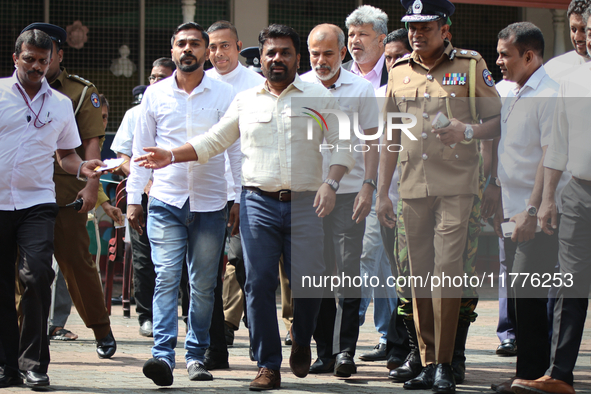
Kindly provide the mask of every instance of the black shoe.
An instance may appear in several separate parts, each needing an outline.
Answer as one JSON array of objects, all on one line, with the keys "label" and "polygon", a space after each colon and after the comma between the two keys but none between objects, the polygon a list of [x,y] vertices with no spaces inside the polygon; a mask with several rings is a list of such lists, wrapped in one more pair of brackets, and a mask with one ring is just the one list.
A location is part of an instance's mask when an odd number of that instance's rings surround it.
[{"label": "black shoe", "polygon": [[8,387],[12,386],[21,385],[23,384],[23,378],[19,372],[19,371],[5,367],[3,368],[0,367],[0,388]]},{"label": "black shoe", "polygon": [[353,374],[357,372],[355,364],[351,355],[347,352],[344,352],[337,354],[335,362],[334,372],[335,376],[342,377],[349,377]]},{"label": "black shoe", "polygon": [[288,346],[293,344],[291,336],[289,330],[287,333],[284,341],[285,345],[289,345]]},{"label": "black shoe", "polygon": [[452,394],[456,392],[456,386],[454,376],[451,365],[452,364],[447,363],[443,364],[438,364],[436,368],[434,380],[432,387],[432,391],[436,393],[447,394]]},{"label": "black shoe", "polygon": [[333,359],[317,358],[315,362],[312,364],[310,368],[309,373],[314,374],[333,373],[334,372],[335,360]]},{"label": "black shoe", "polygon": [[234,329],[229,326],[226,324],[224,324],[225,338],[226,345],[229,347],[233,346],[234,341],[235,337]]},{"label": "black shoe", "polygon": [[203,381],[214,380],[212,375],[201,363],[195,362],[189,366],[188,371],[189,379],[193,381]]},{"label": "black shoe", "polygon": [[147,320],[142,323],[141,324],[139,330],[140,335],[146,337],[153,337],[153,325],[152,321],[148,320]]},{"label": "black shoe", "polygon": [[21,376],[24,381],[25,385],[29,387],[42,387],[50,385],[50,381],[48,375],[45,373],[41,373],[30,371],[21,371]]},{"label": "black shoe", "polygon": [[115,339],[111,330],[108,335],[101,339],[96,341],[96,351],[100,359],[101,358],[111,358],[115,354],[117,347]]},{"label": "black shoe", "polygon": [[496,354],[500,356],[516,356],[517,354],[517,347],[516,340],[514,339],[506,339],[501,342],[501,344],[497,347],[496,352]]},{"label": "black shoe", "polygon": [[151,358],[144,363],[143,370],[144,375],[152,380],[156,385],[161,386],[171,386],[173,383],[173,373],[171,368],[169,364],[163,359]]},{"label": "black shoe", "polygon": [[399,357],[394,355],[390,355],[387,360],[386,368],[389,370],[393,370],[401,366],[404,362],[404,360]]},{"label": "black shoe", "polygon": [[203,364],[207,370],[224,369],[229,369],[228,356],[228,352],[221,352],[211,351],[209,347],[205,352]]},{"label": "black shoe", "polygon": [[378,343],[374,348],[372,351],[360,355],[359,358],[360,359],[364,361],[382,361],[387,360],[386,349],[386,344],[384,343]]},{"label": "black shoe", "polygon": [[425,367],[421,371],[418,376],[413,379],[406,381],[403,386],[404,389],[415,390],[419,390],[431,389],[433,386],[435,374],[436,367],[434,364],[430,364]]},{"label": "black shoe", "polygon": [[408,381],[418,376],[422,369],[422,365],[420,359],[420,355],[418,349],[413,349],[409,354],[406,359],[404,363],[399,367],[390,371],[389,378],[397,382],[403,383]]}]

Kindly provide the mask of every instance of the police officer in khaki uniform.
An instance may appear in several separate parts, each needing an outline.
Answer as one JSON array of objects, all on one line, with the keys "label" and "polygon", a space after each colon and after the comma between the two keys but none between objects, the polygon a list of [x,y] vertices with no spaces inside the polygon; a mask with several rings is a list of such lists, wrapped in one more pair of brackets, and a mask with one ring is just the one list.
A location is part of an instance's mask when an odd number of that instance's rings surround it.
[{"label": "police officer in khaki uniform", "polygon": [[[449,18],[456,8],[448,0],[401,0],[408,12],[401,20],[407,22],[413,53],[397,61],[390,72],[387,91],[387,112],[409,113],[416,117],[417,124],[403,132],[396,129],[390,143],[404,146],[399,155],[396,148],[382,150],[378,190],[378,217],[383,225],[393,229],[395,224],[392,204],[388,197],[388,191],[396,163],[400,159],[400,197],[402,201],[411,271],[411,275],[423,277],[423,281],[413,282],[413,311],[423,369],[417,377],[403,384],[406,389],[430,389],[438,393],[455,393],[455,384],[451,364],[463,286],[456,287],[448,281],[442,285],[436,280],[445,277],[463,277],[463,254],[465,249],[469,217],[479,185],[479,156],[474,134],[481,136],[499,132],[501,103],[484,60],[477,52],[454,48],[447,39],[451,22]],[[432,123],[439,111],[451,120],[451,125],[434,134]],[[470,124],[479,116],[482,120],[482,124]],[[412,119],[404,118],[402,122],[411,123]],[[472,106],[469,97],[476,97]]]},{"label": "police officer in khaki uniform", "polygon": [[[56,163],[54,171],[54,178],[57,203],[60,207],[55,226],[54,255],[67,284],[70,295],[82,319],[88,328],[92,328],[97,341],[96,350],[100,358],[111,358],[116,350],[116,343],[111,330],[109,316],[105,305],[101,281],[96,266],[89,252],[89,238],[86,228],[87,217],[86,212],[95,207],[99,188],[99,179],[84,181],[64,172]],[[100,138],[104,138],[101,104],[98,91],[92,83],[74,75],[70,75],[60,64],[63,58],[63,51],[60,46],[66,43],[66,31],[57,26],[43,23],[34,23],[22,30],[38,29],[48,34],[54,42],[53,58],[46,76],[51,87],[71,98],[82,145],[75,150],[83,160],[100,159]],[[66,205],[76,200],[80,194],[85,201],[80,212]]]}]

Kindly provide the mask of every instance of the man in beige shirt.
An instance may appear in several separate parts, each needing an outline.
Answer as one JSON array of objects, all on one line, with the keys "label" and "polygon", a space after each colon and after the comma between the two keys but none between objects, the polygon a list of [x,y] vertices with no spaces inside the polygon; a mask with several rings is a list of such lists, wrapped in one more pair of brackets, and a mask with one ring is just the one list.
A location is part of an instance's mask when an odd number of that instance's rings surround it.
[{"label": "man in beige shirt", "polygon": [[[349,141],[338,141],[339,126],[335,116],[318,116],[322,110],[339,110],[337,102],[327,90],[319,85],[303,82],[296,74],[300,58],[300,39],[296,32],[287,26],[271,25],[259,34],[262,70],[267,79],[265,83],[238,94],[219,123],[207,133],[172,151],[156,148],[144,148],[149,154],[139,157],[140,165],[150,168],[160,168],[176,162],[196,160],[201,163],[222,152],[239,138],[243,155],[242,164],[242,193],[240,203],[241,238],[243,243],[246,273],[246,293],[252,349],[260,371],[249,387],[254,390],[280,388],[281,344],[276,316],[275,295],[277,284],[279,256],[283,253],[285,267],[294,293],[294,323],[291,330],[293,342],[289,367],[297,377],[306,377],[311,363],[310,343],[320,304],[321,288],[311,286],[311,279],[323,274],[323,235],[321,218],[329,214],[334,207],[339,180],[354,164]],[[322,180],[322,156],[318,150],[324,139],[334,147],[327,179]],[[318,123],[312,121],[312,112]]]}]

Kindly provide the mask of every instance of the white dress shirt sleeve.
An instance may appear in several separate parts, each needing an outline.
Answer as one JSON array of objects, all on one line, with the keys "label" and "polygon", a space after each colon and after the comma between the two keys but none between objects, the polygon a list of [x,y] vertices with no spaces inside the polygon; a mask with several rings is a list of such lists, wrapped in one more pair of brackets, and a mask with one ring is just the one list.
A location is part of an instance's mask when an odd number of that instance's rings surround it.
[{"label": "white dress shirt sleeve", "polygon": [[131,157],[132,156],[133,134],[137,122],[137,118],[133,114],[134,112],[132,108],[126,112],[119,128],[117,132],[111,145],[111,150],[117,153],[124,154]]},{"label": "white dress shirt sleeve", "polygon": [[240,196],[242,183],[241,178],[241,168],[242,154],[240,145],[240,141],[239,139],[233,143],[227,150],[228,157],[230,164],[234,186],[235,199],[235,203],[240,203]]},{"label": "white dress shirt sleeve", "polygon": [[551,141],[547,149],[544,161],[544,166],[550,168],[561,171],[565,171],[568,160],[568,139],[569,125],[565,106],[564,91],[564,84],[561,84],[559,96],[555,107],[552,130]]},{"label": "white dress shirt sleeve", "polygon": [[[146,153],[143,149],[145,147],[152,147],[156,146],[156,123],[150,107],[151,102],[149,94],[144,96],[141,105],[140,115],[134,131],[133,146],[133,156],[137,157]],[[130,175],[127,182],[128,201],[128,205],[135,204],[141,204],[143,190],[151,176],[151,170],[141,167],[136,163],[132,159],[130,169]]]},{"label": "white dress shirt sleeve", "polygon": [[59,135],[56,143],[57,149],[74,149],[81,145],[81,142],[77,126],[72,107],[68,105],[66,111],[68,111],[67,115],[65,116],[66,120],[63,128]]},{"label": "white dress shirt sleeve", "polygon": [[[328,130],[324,132],[324,137],[328,143],[334,146],[331,156],[329,167],[335,165],[341,165],[347,168],[346,174],[348,173],[355,167],[355,160],[351,152],[351,147],[350,140],[339,140],[339,126],[337,116],[327,116],[326,119]],[[324,108],[331,109],[336,109],[340,110],[340,107],[336,99],[327,91],[328,96]]]},{"label": "white dress shirt sleeve", "polygon": [[[198,163],[204,164],[208,162],[210,158],[223,152],[239,139],[240,135],[239,126],[239,117],[237,99],[235,98],[221,120],[206,133],[195,137],[188,141],[193,147],[198,157]],[[229,154],[230,159],[232,159]]]}]

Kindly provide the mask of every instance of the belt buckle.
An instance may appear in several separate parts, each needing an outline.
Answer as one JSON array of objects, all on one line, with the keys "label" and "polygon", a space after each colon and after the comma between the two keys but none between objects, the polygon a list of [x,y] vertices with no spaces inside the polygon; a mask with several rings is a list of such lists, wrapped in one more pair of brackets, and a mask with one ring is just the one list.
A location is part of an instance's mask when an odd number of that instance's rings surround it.
[{"label": "belt buckle", "polygon": [[281,202],[283,202],[283,195],[289,194],[292,192],[289,190],[281,190],[280,189],[279,194],[278,200]]}]

